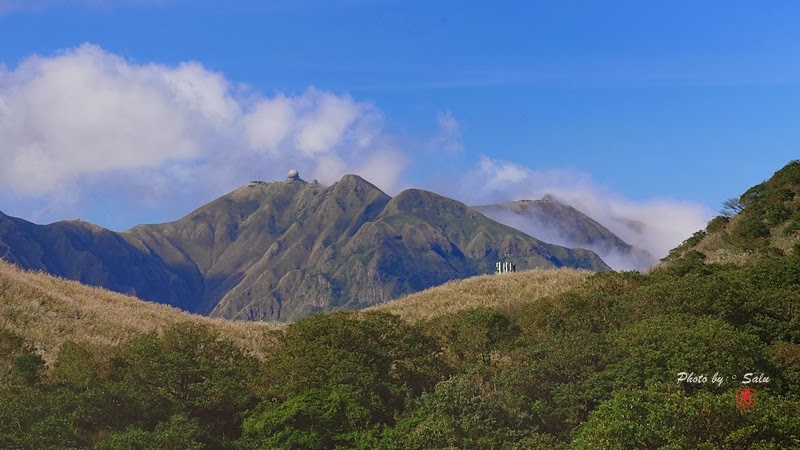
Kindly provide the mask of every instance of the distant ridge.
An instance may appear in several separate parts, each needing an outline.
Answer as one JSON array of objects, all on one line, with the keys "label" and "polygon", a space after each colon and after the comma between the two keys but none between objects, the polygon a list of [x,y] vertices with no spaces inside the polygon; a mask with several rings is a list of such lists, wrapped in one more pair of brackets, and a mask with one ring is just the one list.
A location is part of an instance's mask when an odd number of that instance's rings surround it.
[{"label": "distant ridge", "polygon": [[568,267],[602,271],[610,269],[594,252],[546,244],[515,229],[496,222],[460,202],[424,190],[409,189],[392,198],[359,176],[349,174],[330,186],[304,182],[297,174],[283,182],[270,182],[244,186],[201,207],[176,222],[152,225],[140,225],[119,234],[84,222],[60,222],[41,226],[0,214],[0,257],[25,268],[37,269],[90,284],[168,304],[205,315],[237,319],[290,321],[317,311],[369,307],[452,280],[493,272],[495,262],[501,259],[515,260],[518,269]]},{"label": "distant ridge", "polygon": [[476,206],[474,208],[492,219],[515,228],[545,242],[563,246],[585,248],[594,251],[615,270],[643,270],[651,267],[658,262],[657,258],[645,250],[630,245],[595,220],[569,205],[564,205],[549,195],[537,200],[522,200],[505,203]]}]

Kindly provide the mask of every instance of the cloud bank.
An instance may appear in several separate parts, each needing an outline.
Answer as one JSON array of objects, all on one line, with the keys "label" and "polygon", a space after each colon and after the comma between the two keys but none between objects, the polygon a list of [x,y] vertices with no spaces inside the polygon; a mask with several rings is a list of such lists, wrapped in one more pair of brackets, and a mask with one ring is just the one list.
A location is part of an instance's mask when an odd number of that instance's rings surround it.
[{"label": "cloud bank", "polygon": [[[590,175],[564,169],[534,170],[515,163],[483,157],[470,172],[465,174],[459,183],[451,183],[450,194],[472,205],[481,205],[525,199],[538,199],[548,195],[583,212],[607,228],[626,242],[649,252],[658,258],[662,257],[697,230],[705,228],[707,221],[713,216],[713,212],[703,205],[670,199],[653,199],[642,202],[633,201],[593,182]],[[640,262],[623,260],[621,255],[607,255],[614,260],[612,264],[622,268],[640,268]],[[546,237],[559,237],[557,230],[549,230]]]},{"label": "cloud bank", "polygon": [[297,95],[279,93],[269,98],[231,81],[193,61],[173,66],[133,63],[89,43],[51,57],[31,56],[12,70],[0,68],[0,155],[5,163],[0,166],[0,185],[22,197],[45,197],[61,201],[79,198],[82,188],[107,184],[112,191],[124,185],[136,186],[134,197],[166,202],[180,192],[195,192],[197,199],[207,200],[209,193],[220,194],[243,182],[243,177],[281,178],[290,167],[297,167],[306,178],[316,177],[322,183],[331,183],[346,173],[378,173],[373,182],[383,189],[393,192],[409,160],[393,145],[391,137],[384,131],[383,114],[373,105],[312,87]]}]

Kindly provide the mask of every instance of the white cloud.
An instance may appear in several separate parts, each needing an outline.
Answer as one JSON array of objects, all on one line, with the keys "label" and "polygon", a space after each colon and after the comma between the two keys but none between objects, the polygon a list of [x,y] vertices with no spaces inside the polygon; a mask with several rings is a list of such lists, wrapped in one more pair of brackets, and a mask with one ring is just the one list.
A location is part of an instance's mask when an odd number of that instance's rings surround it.
[{"label": "white cloud", "polygon": [[[210,124],[215,125],[219,128],[230,125],[241,113],[241,107],[229,94],[230,86],[227,80],[220,74],[208,71],[200,64],[195,62],[181,63],[177,68],[170,70],[160,70],[168,92],[173,93],[176,102],[180,107],[195,111]],[[145,66],[158,71],[159,66]]]},{"label": "white cloud", "polygon": [[[510,184],[518,183],[528,177],[530,172],[528,169],[513,163],[493,160],[483,156],[478,163],[477,168],[474,172],[482,177],[486,183],[487,192],[491,192],[507,188]],[[546,184],[553,183],[557,178],[551,178]]]},{"label": "white cloud", "polygon": [[312,95],[304,98],[306,104],[301,106],[308,112],[300,122],[296,138],[297,149],[308,155],[329,152],[333,146],[340,142],[347,129],[357,120],[361,112],[359,106],[348,97],[342,98],[326,93],[322,93],[311,90]]},{"label": "white cloud", "polygon": [[[207,201],[210,195],[221,194],[254,176],[279,180],[291,166],[315,175],[323,182],[333,182],[346,173],[368,170],[380,178],[372,181],[391,192],[408,162],[392,147],[392,137],[385,132],[382,114],[373,105],[311,87],[299,95],[260,96],[232,84],[222,75],[191,61],[174,66],[155,64],[137,64],[88,43],[49,57],[33,56],[11,69],[0,69],[0,158],[0,186],[26,198],[36,197],[63,198],[62,191],[87,189],[117,192],[106,185],[125,183],[138,186],[132,200],[157,199],[179,203]],[[80,191],[69,197],[81,201]]]},{"label": "white cloud", "polygon": [[440,112],[437,116],[437,131],[431,139],[429,143],[431,148],[435,151],[450,154],[462,153],[463,149],[463,145],[461,125],[453,115],[450,110]]},{"label": "white cloud", "polygon": [[380,188],[384,190],[382,186],[398,186],[401,181],[400,176],[409,163],[408,157],[403,153],[394,149],[384,149],[372,153],[357,169],[356,173],[360,174]]},{"label": "white cloud", "polygon": [[244,126],[249,145],[254,149],[275,152],[289,133],[296,117],[290,100],[281,94],[272,99],[266,99],[262,101],[245,117]]},{"label": "white cloud", "polygon": [[339,157],[331,155],[326,155],[317,159],[317,163],[313,170],[314,178],[315,179],[324,184],[330,184],[338,180],[343,175],[347,173],[347,164]]},{"label": "white cloud", "polygon": [[465,174],[459,182],[451,185],[451,195],[474,206],[523,199],[537,199],[549,194],[558,200],[583,212],[603,225],[628,243],[647,250],[660,259],[694,232],[704,227],[713,214],[708,208],[700,204],[669,199],[653,199],[642,202],[633,201],[594,183],[589,175],[564,169],[534,170],[509,161],[502,161],[483,157],[472,171]]},{"label": "white cloud", "polygon": [[[168,77],[175,77],[182,68],[168,69],[157,66],[132,66],[120,58],[91,45],[84,46],[52,58],[33,57],[25,61],[15,71],[0,73],[0,94],[6,111],[0,119],[0,147],[3,158],[11,162],[0,169],[3,180],[21,194],[40,195],[58,190],[62,184],[80,176],[112,170],[154,167],[171,158],[186,158],[194,156],[200,151],[198,120],[208,123],[207,110],[202,108],[208,102],[192,97],[191,92],[174,88],[166,82]],[[206,82],[214,74],[193,74],[184,78],[188,81]]]}]

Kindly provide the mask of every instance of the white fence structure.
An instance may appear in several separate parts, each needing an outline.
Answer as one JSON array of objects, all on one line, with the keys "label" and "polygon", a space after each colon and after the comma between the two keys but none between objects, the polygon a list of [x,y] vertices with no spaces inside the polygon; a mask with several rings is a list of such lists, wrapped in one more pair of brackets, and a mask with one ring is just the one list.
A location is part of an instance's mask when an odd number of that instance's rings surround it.
[{"label": "white fence structure", "polygon": [[496,269],[495,273],[507,273],[514,272],[516,271],[516,267],[515,263],[505,261],[507,262],[497,262],[496,265]]}]

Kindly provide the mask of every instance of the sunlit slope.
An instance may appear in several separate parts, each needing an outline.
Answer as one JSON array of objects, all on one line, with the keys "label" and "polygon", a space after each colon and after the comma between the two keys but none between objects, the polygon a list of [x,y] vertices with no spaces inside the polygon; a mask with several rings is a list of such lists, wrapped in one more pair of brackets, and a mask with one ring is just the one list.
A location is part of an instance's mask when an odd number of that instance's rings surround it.
[{"label": "sunlit slope", "polygon": [[347,175],[329,187],[298,181],[243,187],[200,208],[178,221],[166,224],[136,226],[121,235],[144,253],[152,252],[178,273],[201,273],[204,289],[194,294],[193,302],[201,301],[191,311],[232,319],[292,321],[316,312],[369,307],[456,279],[461,279],[492,271],[496,262],[502,259],[513,260],[520,269],[568,267],[602,270],[610,269],[595,253],[582,249],[570,249],[542,242],[517,230],[493,221],[460,202],[428,191],[409,189],[392,198],[357,175]]},{"label": "sunlit slope", "polygon": [[454,281],[369,309],[392,313],[412,322],[431,318],[476,307],[488,307],[507,312],[540,299],[560,294],[582,284],[593,272],[585,270],[563,268],[559,269],[537,269],[513,273],[478,276],[463,280]]},{"label": "sunlit slope", "polygon": [[270,323],[246,323],[212,319],[183,312],[174,307],[148,302],[132,297],[58,278],[39,272],[22,271],[15,266],[0,260],[0,328],[7,329],[35,344],[47,359],[52,358],[60,345],[66,340],[82,341],[103,345],[115,345],[141,333],[160,330],[180,322],[194,322],[208,324],[246,349],[258,353],[258,342],[264,331],[277,326]]},{"label": "sunlit slope", "polygon": [[764,258],[781,256],[795,252],[800,244],[800,159],[791,162],[775,173],[770,179],[750,188],[739,197],[728,200],[723,214],[711,220],[705,230],[700,230],[678,247],[672,250],[665,260],[664,266],[679,266],[699,261],[707,263],[733,263],[739,265],[748,265],[753,264]]}]

